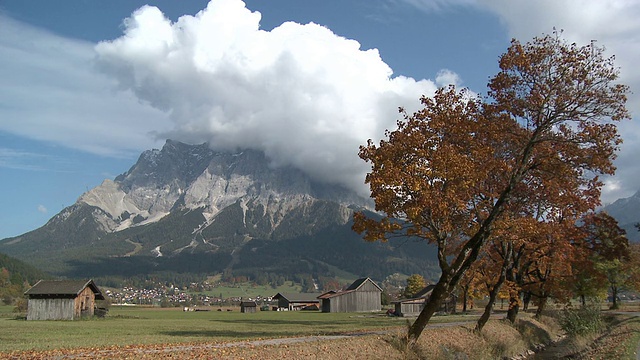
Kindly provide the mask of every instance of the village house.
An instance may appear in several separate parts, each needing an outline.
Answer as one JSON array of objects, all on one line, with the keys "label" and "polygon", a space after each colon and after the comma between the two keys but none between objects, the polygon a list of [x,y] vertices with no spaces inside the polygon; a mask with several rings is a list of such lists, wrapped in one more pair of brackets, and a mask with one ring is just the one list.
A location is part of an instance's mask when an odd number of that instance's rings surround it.
[{"label": "village house", "polygon": [[381,310],[381,299],[382,289],[374,282],[369,278],[362,278],[357,280],[344,290],[338,291],[330,291],[318,296],[322,302],[321,306],[322,312],[372,312]]},{"label": "village house", "polygon": [[[410,317],[419,315],[431,295],[435,285],[432,284],[427,286],[412,297],[407,299],[402,299],[394,302],[394,312],[397,316]],[[455,312],[457,297],[452,294],[441,304],[439,312],[446,313]]]},{"label": "village house", "polygon": [[96,304],[96,300],[103,300],[105,299],[102,293],[92,280],[41,280],[24,293],[28,298],[27,320],[75,320],[80,318],[93,316]]}]

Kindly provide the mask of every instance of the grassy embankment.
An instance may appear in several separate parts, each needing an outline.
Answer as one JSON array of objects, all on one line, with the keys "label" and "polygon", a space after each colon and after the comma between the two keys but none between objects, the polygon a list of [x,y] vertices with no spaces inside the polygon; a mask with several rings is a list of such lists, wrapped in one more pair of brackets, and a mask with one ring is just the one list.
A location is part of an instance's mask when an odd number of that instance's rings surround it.
[{"label": "grassy embankment", "polygon": [[566,354],[576,354],[573,358],[596,359],[636,359],[638,348],[640,342],[640,303],[635,302],[633,303],[624,303],[619,311],[604,311],[602,328],[598,332],[572,338],[570,337],[562,341],[566,344],[558,344],[564,348]]}]

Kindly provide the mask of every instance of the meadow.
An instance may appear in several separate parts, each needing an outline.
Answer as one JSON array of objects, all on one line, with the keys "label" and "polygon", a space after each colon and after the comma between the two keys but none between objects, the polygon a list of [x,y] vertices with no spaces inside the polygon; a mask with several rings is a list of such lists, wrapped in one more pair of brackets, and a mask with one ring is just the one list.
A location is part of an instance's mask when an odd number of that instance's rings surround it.
[{"label": "meadow", "polygon": [[268,285],[258,285],[251,283],[242,283],[234,285],[218,285],[213,289],[199,292],[193,291],[188,291],[190,294],[205,295],[224,298],[255,298],[259,296],[264,298],[273,296],[279,293],[300,293],[302,290],[300,286],[288,281],[283,285],[275,287]]},{"label": "meadow", "polygon": [[0,306],[0,352],[19,350],[42,350],[66,348],[89,347],[124,346],[138,344],[166,344],[204,342],[224,342],[255,339],[291,337],[310,335],[326,335],[367,330],[392,328],[402,326],[406,323],[405,319],[388,317],[383,314],[351,314],[339,313],[259,311],[255,313],[242,313],[236,308],[231,311],[211,307],[212,311],[201,311],[185,312],[178,308],[156,308],[112,306],[107,317],[101,319],[95,318],[76,321],[27,321],[13,313],[10,306]]},{"label": "meadow", "polygon": [[[178,308],[126,306],[112,306],[108,316],[75,321],[27,321],[10,306],[0,306],[0,358],[24,359],[45,358],[154,358],[189,359],[193,358],[258,359],[270,358],[347,359],[399,359],[444,358],[495,359],[523,354],[530,348],[556,339],[561,332],[555,321],[548,317],[541,323],[531,318],[531,314],[523,314],[515,327],[502,320],[491,320],[482,334],[476,334],[472,330],[477,315],[452,315],[435,317],[421,338],[417,348],[412,350],[403,346],[402,339],[406,331],[407,319],[387,316],[382,314],[259,311],[255,313],[240,313],[238,308],[211,307],[211,311],[199,311],[185,312]],[[589,358],[603,359],[612,358],[633,359],[640,335],[640,321],[638,317],[617,315],[610,328],[594,336],[562,345],[560,351],[578,352]],[[364,336],[355,336],[338,340],[297,343],[286,342],[286,338],[322,335],[334,335],[346,333],[371,333]],[[284,339],[280,345],[231,346],[227,344],[261,339]],[[438,323],[456,323],[442,328]]]}]

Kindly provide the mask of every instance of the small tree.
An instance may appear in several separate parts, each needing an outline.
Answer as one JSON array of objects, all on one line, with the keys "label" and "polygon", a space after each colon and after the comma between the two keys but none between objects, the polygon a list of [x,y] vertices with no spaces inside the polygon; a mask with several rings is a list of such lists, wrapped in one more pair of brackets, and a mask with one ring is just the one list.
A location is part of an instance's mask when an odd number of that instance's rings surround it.
[{"label": "small tree", "polygon": [[426,282],[423,276],[419,274],[413,274],[408,277],[406,283],[407,281],[407,285],[405,288],[403,293],[403,297],[407,298],[411,298],[426,287]]},{"label": "small tree", "polygon": [[623,289],[627,281],[630,277],[630,274],[628,273],[624,262],[619,259],[612,260],[607,260],[596,263],[596,269],[605,275],[611,295],[611,304],[610,309],[619,309],[618,295],[621,289]]},{"label": "small tree", "polygon": [[582,273],[577,276],[580,281],[576,282],[578,294],[584,297],[586,294],[597,293],[608,287],[612,295],[612,309],[616,309],[620,306],[617,301],[619,290],[631,283],[635,272],[628,240],[624,229],[620,228],[616,220],[604,212],[592,213],[585,217],[583,226],[584,238],[583,249],[586,253],[583,267],[579,268]]}]

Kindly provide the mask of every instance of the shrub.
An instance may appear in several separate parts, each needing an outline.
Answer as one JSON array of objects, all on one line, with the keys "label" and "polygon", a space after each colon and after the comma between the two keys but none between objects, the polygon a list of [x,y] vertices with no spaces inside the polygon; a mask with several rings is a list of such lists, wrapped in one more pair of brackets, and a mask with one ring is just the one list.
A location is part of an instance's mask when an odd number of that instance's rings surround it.
[{"label": "shrub", "polygon": [[21,313],[25,313],[27,312],[28,302],[26,298],[20,298],[16,300],[15,299],[15,303],[14,312]]},{"label": "shrub", "polygon": [[576,309],[566,309],[562,312],[559,320],[562,328],[567,334],[569,336],[580,336],[597,333],[603,328],[604,324],[599,304],[592,304]]}]

